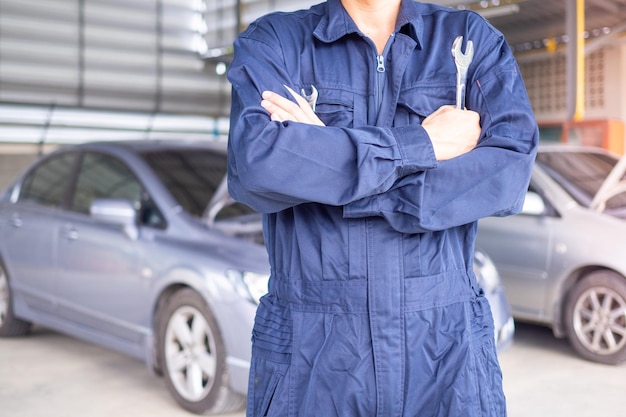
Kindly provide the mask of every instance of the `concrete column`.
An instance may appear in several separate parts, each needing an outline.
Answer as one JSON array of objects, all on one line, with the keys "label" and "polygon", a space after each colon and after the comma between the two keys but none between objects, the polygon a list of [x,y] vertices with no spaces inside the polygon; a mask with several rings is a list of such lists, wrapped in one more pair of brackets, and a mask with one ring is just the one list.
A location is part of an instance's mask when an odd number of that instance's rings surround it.
[{"label": "concrete column", "polygon": [[585,0],[566,0],[566,31],[569,39],[566,54],[566,63],[567,79],[566,83],[567,91],[567,120],[579,121],[584,119],[584,68],[585,62],[584,41],[585,21],[584,8]]}]

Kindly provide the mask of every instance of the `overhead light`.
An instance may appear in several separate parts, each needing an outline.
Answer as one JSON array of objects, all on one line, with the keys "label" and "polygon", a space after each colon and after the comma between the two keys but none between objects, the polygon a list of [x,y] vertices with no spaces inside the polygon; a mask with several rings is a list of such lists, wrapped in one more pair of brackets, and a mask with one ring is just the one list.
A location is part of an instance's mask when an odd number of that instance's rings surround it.
[{"label": "overhead light", "polygon": [[191,49],[201,56],[205,55],[208,51],[208,46],[206,40],[202,34],[197,33],[193,35]]},{"label": "overhead light", "polygon": [[207,23],[204,17],[201,13],[195,13],[192,18],[191,26],[193,32],[198,33],[203,35],[207,33],[208,31]]},{"label": "overhead light", "polygon": [[506,5],[494,6],[478,10],[475,10],[486,19],[497,17],[510,15],[518,13],[520,9],[519,5],[515,4],[510,4]]},{"label": "overhead light", "polygon": [[227,68],[227,64],[225,62],[221,62],[221,61],[217,63],[215,67],[215,71],[217,75],[224,75],[226,72]]},{"label": "overhead light", "polygon": [[206,12],[207,8],[205,0],[194,0],[192,8],[197,12],[203,13]]},{"label": "overhead light", "polygon": [[234,52],[232,44],[227,46],[221,47],[208,48],[202,53],[200,53],[201,58],[210,61],[217,63],[222,62],[226,64],[230,63],[232,60]]},{"label": "overhead light", "polygon": [[480,14],[487,19],[495,17],[510,15],[518,13],[521,10],[518,4],[527,1],[525,0],[482,0],[480,1],[465,1],[457,5],[456,9],[468,10],[472,10]]}]

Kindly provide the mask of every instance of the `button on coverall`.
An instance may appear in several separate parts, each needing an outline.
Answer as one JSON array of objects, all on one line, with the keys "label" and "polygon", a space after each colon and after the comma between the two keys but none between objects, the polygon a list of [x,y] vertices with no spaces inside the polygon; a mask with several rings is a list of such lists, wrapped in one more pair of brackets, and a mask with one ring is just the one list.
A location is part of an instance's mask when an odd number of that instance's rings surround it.
[{"label": "button on coverall", "polygon": [[[506,412],[490,309],[472,271],[476,222],[481,217],[510,215],[521,210],[539,138],[537,127],[516,62],[502,35],[477,14],[404,0],[395,29],[382,55],[354,23],[338,0],[330,0],[306,10],[290,13],[272,13],[251,24],[236,40],[234,59],[227,74],[233,86],[229,162],[229,190],[233,197],[264,214],[264,236],[271,267],[269,291],[258,307],[254,328],[247,412],[248,417],[272,416],[363,417],[373,416],[438,417],[504,416]],[[482,131],[477,148],[461,156],[439,163],[421,121],[441,106],[456,103],[456,66],[449,50],[458,34],[473,41],[475,53],[467,80],[467,107],[479,113]],[[291,98],[285,86],[305,95],[317,89],[316,114],[327,126],[272,121],[260,103],[262,90],[270,90]]]}]

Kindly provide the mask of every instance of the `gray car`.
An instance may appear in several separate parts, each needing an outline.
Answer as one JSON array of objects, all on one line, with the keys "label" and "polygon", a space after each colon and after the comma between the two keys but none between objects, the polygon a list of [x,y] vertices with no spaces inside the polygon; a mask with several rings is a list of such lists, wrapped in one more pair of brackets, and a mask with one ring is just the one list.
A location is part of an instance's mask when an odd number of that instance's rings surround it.
[{"label": "gray car", "polygon": [[247,388],[251,329],[258,299],[266,290],[269,270],[265,248],[245,237],[247,229],[259,230],[258,218],[246,223],[246,215],[253,213],[243,205],[229,204],[223,180],[226,171],[225,148],[222,144],[171,144],[144,141],[129,143],[100,143],[67,148],[45,157],[18,179],[0,198],[0,336],[22,335],[35,323],[108,347],[144,360],[150,369],[164,374],[170,392],[184,408],[193,412],[223,412],[240,408]]},{"label": "gray car", "polygon": [[[64,148],[39,160],[0,196],[0,337],[24,335],[34,323],[140,358],[154,371],[164,375],[169,390],[182,407],[194,413],[222,413],[242,407],[247,389],[252,327],[258,299],[266,292],[269,272],[267,254],[262,243],[261,217],[249,208],[233,201],[227,193],[225,144],[174,142],[137,141],[92,143]],[[498,345],[501,349],[512,343],[514,323],[496,269],[485,254],[477,251],[474,261],[476,274],[492,306]]]},{"label": "gray car", "polygon": [[477,242],[490,255],[499,271],[515,318],[550,326],[557,337],[567,337],[576,352],[586,359],[607,364],[618,364],[626,360],[626,181],[624,175],[626,159],[599,148],[551,145],[540,147],[522,213],[508,218],[488,218],[480,221]]}]

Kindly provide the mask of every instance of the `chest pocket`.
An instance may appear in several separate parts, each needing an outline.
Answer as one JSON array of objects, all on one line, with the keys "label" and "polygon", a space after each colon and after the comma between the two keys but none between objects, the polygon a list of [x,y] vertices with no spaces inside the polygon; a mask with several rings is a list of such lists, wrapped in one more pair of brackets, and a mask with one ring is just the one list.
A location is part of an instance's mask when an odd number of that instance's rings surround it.
[{"label": "chest pocket", "polygon": [[341,88],[333,87],[324,87],[318,86],[318,96],[316,104],[316,113],[321,120],[328,126],[350,128],[358,126],[363,124],[365,120],[365,99],[356,93]]},{"label": "chest pocket", "polygon": [[400,93],[398,99],[396,113],[394,119],[394,126],[401,126],[421,124],[424,119],[443,105],[454,105],[456,98],[456,84],[454,79],[448,83],[443,83],[439,80],[435,83],[421,83],[408,88],[403,89]]}]

